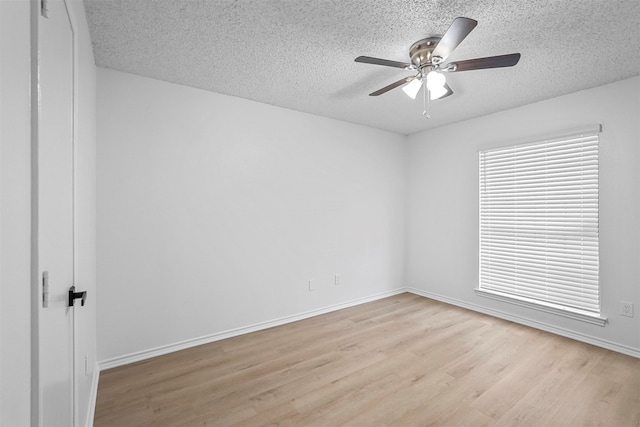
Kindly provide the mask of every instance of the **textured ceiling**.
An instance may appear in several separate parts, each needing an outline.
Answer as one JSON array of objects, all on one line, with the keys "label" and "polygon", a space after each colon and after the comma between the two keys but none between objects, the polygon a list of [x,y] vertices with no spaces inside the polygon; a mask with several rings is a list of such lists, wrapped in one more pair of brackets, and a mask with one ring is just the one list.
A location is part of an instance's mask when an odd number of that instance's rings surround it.
[{"label": "textured ceiling", "polygon": [[[244,0],[84,0],[97,65],[104,67],[404,134],[409,134],[450,123],[613,82],[640,74],[640,1],[633,0]],[[399,88],[378,97],[368,97],[369,93],[413,73],[405,70],[353,62],[355,57],[363,55],[408,62],[408,49],[413,42],[431,35],[444,33],[457,15],[478,20],[478,25],[451,55],[449,61],[519,52],[523,55],[518,65],[508,68],[450,73],[446,78],[455,95],[432,103],[431,120],[423,117],[420,97],[412,102]]]}]

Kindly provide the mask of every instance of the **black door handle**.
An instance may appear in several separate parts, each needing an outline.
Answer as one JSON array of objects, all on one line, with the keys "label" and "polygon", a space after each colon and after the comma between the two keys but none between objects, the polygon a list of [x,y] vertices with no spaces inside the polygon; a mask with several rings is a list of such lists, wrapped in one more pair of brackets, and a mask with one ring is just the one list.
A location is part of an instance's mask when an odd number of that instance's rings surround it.
[{"label": "black door handle", "polygon": [[69,307],[73,307],[76,299],[81,299],[81,306],[84,306],[86,301],[87,293],[86,291],[76,292],[74,291],[76,290],[75,285],[69,289],[68,294],[68,305]]}]

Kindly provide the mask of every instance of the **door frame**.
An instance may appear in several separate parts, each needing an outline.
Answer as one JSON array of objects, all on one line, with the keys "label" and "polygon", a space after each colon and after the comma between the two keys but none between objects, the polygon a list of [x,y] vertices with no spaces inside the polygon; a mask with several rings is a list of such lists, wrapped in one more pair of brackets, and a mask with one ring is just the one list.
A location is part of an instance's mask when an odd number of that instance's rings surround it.
[{"label": "door frame", "polygon": [[[40,46],[39,44],[40,20],[45,18],[41,16],[43,0],[30,0],[31,6],[30,28],[31,50],[31,213],[31,386],[31,427],[42,427],[42,403],[40,383],[40,331],[39,324],[42,299],[42,290],[39,263],[39,184],[39,127],[40,123],[39,90]],[[77,140],[78,130],[77,125],[78,103],[77,93],[78,83],[78,44],[75,17],[66,0],[58,0],[63,3],[70,25],[72,36],[72,94],[71,136],[72,152],[72,239],[72,285],[76,282],[77,273],[76,269],[77,207]],[[71,404],[73,426],[77,426],[79,418],[77,401],[76,356],[75,310],[71,310],[72,369],[71,374],[72,399]]]}]

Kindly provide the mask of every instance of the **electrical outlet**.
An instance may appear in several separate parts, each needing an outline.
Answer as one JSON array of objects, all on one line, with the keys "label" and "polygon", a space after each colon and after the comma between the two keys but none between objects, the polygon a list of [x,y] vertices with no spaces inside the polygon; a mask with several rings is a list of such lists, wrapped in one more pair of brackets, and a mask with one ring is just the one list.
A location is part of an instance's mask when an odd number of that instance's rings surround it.
[{"label": "electrical outlet", "polygon": [[334,280],[334,284],[337,286],[341,284],[341,278],[340,274],[335,274]]},{"label": "electrical outlet", "polygon": [[621,301],[620,304],[620,314],[624,316],[631,317],[633,317],[633,304],[634,303]]},{"label": "electrical outlet", "polygon": [[308,284],[308,289],[309,291],[313,291],[317,288],[315,288],[315,284],[313,280],[314,279],[309,279]]}]

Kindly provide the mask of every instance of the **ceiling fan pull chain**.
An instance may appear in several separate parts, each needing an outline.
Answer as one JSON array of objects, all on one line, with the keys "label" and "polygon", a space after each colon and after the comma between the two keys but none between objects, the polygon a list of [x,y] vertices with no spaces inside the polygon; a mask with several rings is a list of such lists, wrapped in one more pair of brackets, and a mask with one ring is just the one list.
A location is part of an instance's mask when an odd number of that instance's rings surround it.
[{"label": "ceiling fan pull chain", "polygon": [[429,90],[426,84],[424,84],[423,87],[423,115],[427,117],[426,118],[430,119],[431,118],[430,113],[430,95]]}]

